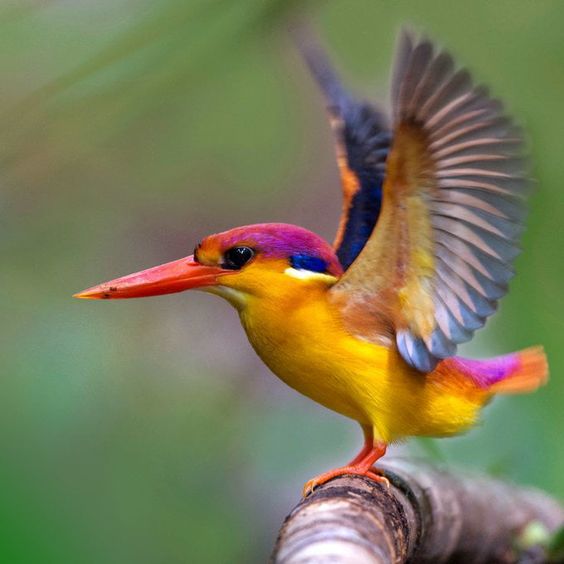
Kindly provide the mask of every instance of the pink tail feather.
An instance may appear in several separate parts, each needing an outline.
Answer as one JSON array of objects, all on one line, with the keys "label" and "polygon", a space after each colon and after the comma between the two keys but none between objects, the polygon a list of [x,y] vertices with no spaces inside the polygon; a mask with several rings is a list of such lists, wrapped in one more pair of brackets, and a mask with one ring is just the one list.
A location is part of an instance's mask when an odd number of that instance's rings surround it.
[{"label": "pink tail feather", "polygon": [[494,393],[513,394],[530,392],[535,390],[546,382],[548,378],[548,365],[546,355],[542,347],[538,346],[525,349],[518,352],[486,360],[472,360],[459,357],[452,359],[460,371],[470,378],[480,387]]}]

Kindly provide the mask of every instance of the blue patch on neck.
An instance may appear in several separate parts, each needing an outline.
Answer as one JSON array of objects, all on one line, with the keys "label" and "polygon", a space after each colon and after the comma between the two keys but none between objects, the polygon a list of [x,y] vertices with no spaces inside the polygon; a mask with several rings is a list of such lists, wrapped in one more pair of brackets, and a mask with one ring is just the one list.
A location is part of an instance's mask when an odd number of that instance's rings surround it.
[{"label": "blue patch on neck", "polygon": [[304,254],[295,254],[290,257],[290,263],[293,268],[300,270],[307,270],[309,271],[323,273],[327,271],[327,262],[321,258]]}]

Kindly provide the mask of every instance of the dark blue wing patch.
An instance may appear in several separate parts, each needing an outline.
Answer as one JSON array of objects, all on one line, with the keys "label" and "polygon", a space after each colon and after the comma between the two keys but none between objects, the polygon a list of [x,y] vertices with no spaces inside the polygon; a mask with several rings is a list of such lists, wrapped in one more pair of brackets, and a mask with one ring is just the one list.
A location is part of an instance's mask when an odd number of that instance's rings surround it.
[{"label": "dark blue wing patch", "polygon": [[386,158],[391,144],[391,134],[384,128],[381,116],[371,105],[354,102],[342,114],[342,141],[346,154],[348,167],[358,180],[359,188],[350,200],[344,223],[344,230],[336,251],[338,257],[345,271],[359,254],[372,233],[380,213],[382,201],[382,190],[384,178]]},{"label": "dark blue wing patch", "polygon": [[[337,152],[346,162],[339,163],[341,175],[354,176],[354,189],[346,186],[348,179],[343,177],[345,203],[344,210],[335,246],[336,253],[345,271],[359,254],[372,232],[376,223],[380,212],[386,159],[391,143],[391,135],[383,114],[370,104],[356,100],[343,86],[325,53],[313,39],[311,32],[295,34],[298,46],[326,99],[333,126],[337,139]],[[347,170],[343,171],[344,164]]]}]

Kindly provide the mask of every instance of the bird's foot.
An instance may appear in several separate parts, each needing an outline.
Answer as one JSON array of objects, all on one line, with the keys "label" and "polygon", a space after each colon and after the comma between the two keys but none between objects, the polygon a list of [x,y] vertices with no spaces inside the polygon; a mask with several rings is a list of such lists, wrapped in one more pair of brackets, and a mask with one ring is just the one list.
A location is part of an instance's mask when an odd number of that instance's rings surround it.
[{"label": "bird's foot", "polygon": [[378,472],[376,468],[367,468],[362,465],[348,466],[337,468],[319,475],[306,482],[303,488],[302,493],[303,497],[306,497],[312,493],[316,487],[324,484],[334,478],[345,475],[350,475],[363,476],[371,479],[376,482],[384,485],[389,488],[390,484],[389,480],[384,476]]}]

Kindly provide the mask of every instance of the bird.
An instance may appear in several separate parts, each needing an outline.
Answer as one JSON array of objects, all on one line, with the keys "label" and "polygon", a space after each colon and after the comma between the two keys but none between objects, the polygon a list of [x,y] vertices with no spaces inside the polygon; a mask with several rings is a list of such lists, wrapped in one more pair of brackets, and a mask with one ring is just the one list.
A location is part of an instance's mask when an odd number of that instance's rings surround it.
[{"label": "bird", "polygon": [[479,422],[481,410],[495,395],[531,392],[547,381],[549,366],[541,345],[489,359],[469,359],[457,355],[458,345],[468,341],[495,311],[512,278],[531,188],[525,136],[497,99],[464,68],[457,65],[451,54],[428,38],[404,29],[399,33],[391,80],[390,113],[348,92],[323,49],[311,34],[297,33],[300,50],[323,96],[335,142],[336,158],[343,191],[342,213],[333,244],[303,227],[281,223],[252,224],[202,238],[189,256],[94,286],[74,296],[87,299],[116,299],[154,296],[194,289],[216,294],[234,306],[251,345],[270,370],[292,388],[320,404],[359,423],[364,436],[363,447],[349,463],[315,476],[304,485],[303,496],[337,476],[351,474],[386,483],[385,477],[374,466],[391,444],[410,437],[448,437],[468,431]]}]

